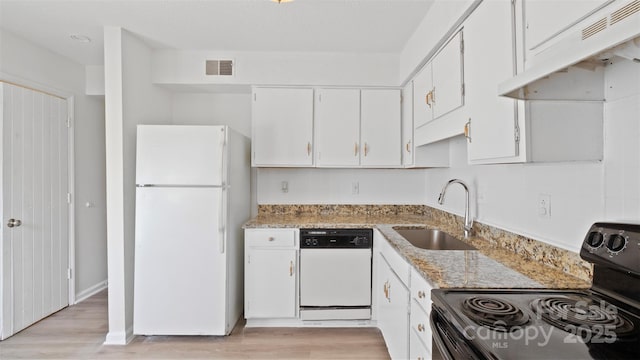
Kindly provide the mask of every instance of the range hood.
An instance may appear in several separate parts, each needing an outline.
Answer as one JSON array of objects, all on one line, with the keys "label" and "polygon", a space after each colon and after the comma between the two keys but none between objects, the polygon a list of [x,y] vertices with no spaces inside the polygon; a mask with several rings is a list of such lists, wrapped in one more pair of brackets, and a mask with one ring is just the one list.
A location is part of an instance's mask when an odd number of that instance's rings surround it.
[{"label": "range hood", "polygon": [[640,0],[622,0],[613,2],[567,30],[562,35],[562,39],[535,55],[528,64],[529,68],[512,78],[499,84],[498,93],[503,96],[519,99],[532,100],[571,100],[604,101],[604,66],[610,60],[617,57],[640,63]]}]

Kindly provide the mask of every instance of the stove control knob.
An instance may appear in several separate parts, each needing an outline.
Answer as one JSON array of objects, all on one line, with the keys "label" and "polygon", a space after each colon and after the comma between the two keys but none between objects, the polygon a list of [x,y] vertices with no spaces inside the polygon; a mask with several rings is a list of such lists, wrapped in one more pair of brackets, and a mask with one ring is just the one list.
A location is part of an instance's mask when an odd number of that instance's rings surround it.
[{"label": "stove control knob", "polygon": [[314,246],[318,246],[318,240],[314,238],[312,241],[312,245]]},{"label": "stove control knob", "polygon": [[601,247],[604,242],[604,237],[602,233],[597,231],[593,231],[588,234],[586,239],[585,241],[587,245],[594,249]]},{"label": "stove control knob", "polygon": [[620,234],[613,234],[609,236],[606,246],[610,254],[615,255],[619,254],[623,250],[624,250],[628,242],[628,238]]},{"label": "stove control knob", "polygon": [[312,241],[310,240],[312,239],[307,239],[309,238],[305,239],[305,244],[308,246],[310,246]]}]

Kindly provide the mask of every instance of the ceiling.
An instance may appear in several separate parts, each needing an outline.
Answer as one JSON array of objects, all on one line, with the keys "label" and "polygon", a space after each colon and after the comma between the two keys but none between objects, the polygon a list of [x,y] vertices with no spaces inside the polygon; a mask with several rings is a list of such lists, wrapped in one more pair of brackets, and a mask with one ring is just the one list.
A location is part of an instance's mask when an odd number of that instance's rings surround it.
[{"label": "ceiling", "polygon": [[[331,52],[366,53],[399,53],[424,16],[434,0],[298,0],[284,5],[264,0],[9,0],[0,0],[0,27],[84,65],[98,65],[103,63],[103,26],[120,26],[138,35],[155,48],[230,51]],[[87,43],[71,40],[71,34],[87,35],[92,40]]]}]

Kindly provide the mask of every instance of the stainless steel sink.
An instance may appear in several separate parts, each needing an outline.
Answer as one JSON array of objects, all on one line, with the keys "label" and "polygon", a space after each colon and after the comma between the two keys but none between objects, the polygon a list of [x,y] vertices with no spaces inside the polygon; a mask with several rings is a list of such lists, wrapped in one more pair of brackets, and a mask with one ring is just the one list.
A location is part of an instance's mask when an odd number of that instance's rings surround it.
[{"label": "stainless steel sink", "polygon": [[430,250],[477,250],[476,248],[442,231],[435,229],[410,229],[394,228],[398,233],[413,245],[419,248]]}]

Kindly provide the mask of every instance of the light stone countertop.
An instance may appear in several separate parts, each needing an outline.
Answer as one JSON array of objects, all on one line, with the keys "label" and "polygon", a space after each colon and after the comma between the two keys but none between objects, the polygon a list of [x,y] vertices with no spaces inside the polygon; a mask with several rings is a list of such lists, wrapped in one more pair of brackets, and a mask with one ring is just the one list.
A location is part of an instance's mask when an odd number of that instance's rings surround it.
[{"label": "light stone countertop", "polygon": [[[533,260],[527,260],[512,251],[495,247],[488,241],[476,236],[466,239],[462,238],[462,229],[453,224],[423,215],[402,214],[358,215],[340,215],[332,214],[322,215],[262,214],[246,222],[244,229],[259,228],[377,228],[391,245],[404,259],[433,285],[440,288],[557,288],[561,289],[572,288],[590,288],[590,283],[554,268]],[[393,229],[396,225],[405,228],[438,228],[474,246],[479,250],[425,250],[413,246]]]}]

